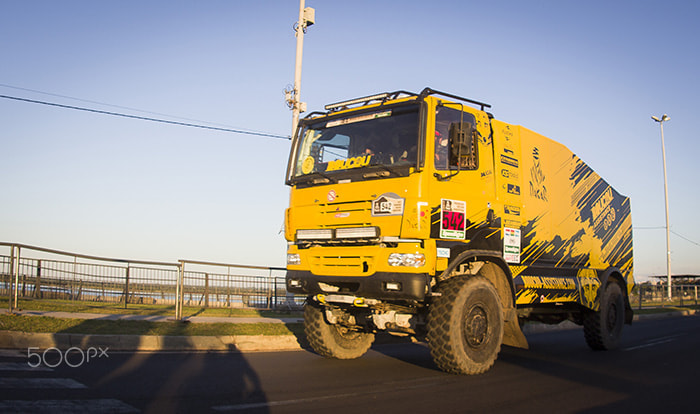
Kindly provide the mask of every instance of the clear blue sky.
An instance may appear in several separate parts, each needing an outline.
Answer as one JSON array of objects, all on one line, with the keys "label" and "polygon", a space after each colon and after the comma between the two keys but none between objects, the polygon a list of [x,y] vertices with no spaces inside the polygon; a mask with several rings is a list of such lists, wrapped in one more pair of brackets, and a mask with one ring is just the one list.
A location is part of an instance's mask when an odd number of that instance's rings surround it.
[{"label": "clear blue sky", "polygon": [[[673,273],[700,273],[699,165],[700,143],[696,123],[700,107],[698,3],[690,1],[347,1],[307,0],[307,6],[315,7],[317,24],[309,28],[305,38],[302,97],[312,111],[334,101],[390,90],[418,91],[427,86],[491,103],[495,118],[524,126],[564,143],[618,190],[632,198],[636,279],[666,272],[663,183],[659,127],[649,116],[667,113],[672,119],[665,124],[671,215]],[[280,231],[289,190],[283,183],[290,141],[146,122],[0,99],[1,149],[0,240],[103,256],[158,260],[192,259],[276,266],[285,264],[286,243]],[[146,116],[150,114],[18,89],[22,88],[207,122],[283,135],[291,133],[291,113],[283,102],[283,89],[293,82],[297,1],[116,1],[0,1],[0,94]]]}]

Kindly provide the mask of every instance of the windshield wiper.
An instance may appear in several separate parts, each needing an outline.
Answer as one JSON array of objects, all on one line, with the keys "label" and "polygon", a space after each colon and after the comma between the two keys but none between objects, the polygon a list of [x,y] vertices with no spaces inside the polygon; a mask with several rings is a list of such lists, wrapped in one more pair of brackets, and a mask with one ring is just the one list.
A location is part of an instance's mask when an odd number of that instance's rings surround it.
[{"label": "windshield wiper", "polygon": [[324,184],[334,182],[338,182],[333,177],[323,173],[319,171],[317,171],[308,174],[296,177],[291,181],[295,184],[301,182],[315,184]]},{"label": "windshield wiper", "polygon": [[368,172],[363,174],[363,178],[378,178],[385,177],[389,176],[393,174],[397,176],[402,176],[402,174],[397,171],[405,168],[407,166],[390,166],[383,164],[376,164],[368,166],[370,168],[376,168],[384,171],[378,171]]}]

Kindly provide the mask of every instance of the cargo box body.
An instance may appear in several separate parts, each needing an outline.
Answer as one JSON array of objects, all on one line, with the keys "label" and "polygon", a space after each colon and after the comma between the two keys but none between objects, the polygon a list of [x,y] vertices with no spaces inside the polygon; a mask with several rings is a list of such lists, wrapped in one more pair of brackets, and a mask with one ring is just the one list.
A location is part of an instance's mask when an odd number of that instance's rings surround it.
[{"label": "cargo box body", "polygon": [[610,269],[620,270],[629,290],[633,285],[632,226],[629,198],[622,196],[584,162],[563,145],[523,127],[492,120],[499,198],[507,201],[503,203],[503,229],[520,229],[521,251],[503,252],[512,270],[518,305],[575,301],[596,310],[596,292]]}]

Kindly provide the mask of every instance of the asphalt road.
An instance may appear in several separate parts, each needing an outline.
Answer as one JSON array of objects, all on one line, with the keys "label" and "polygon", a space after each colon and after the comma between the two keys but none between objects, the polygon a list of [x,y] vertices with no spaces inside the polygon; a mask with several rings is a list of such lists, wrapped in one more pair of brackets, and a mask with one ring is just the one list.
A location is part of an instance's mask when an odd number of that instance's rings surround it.
[{"label": "asphalt road", "polygon": [[379,412],[383,413],[552,412],[697,412],[700,402],[698,377],[700,372],[700,315],[639,322],[625,328],[620,350],[594,353],[586,346],[581,329],[528,335],[530,351],[504,347],[494,367],[483,375],[466,377],[444,374],[436,368],[425,345],[408,343],[376,346],[363,358],[347,361],[325,359],[307,351],[263,353],[124,353],[96,350],[87,363],[88,350],[50,350],[45,355],[35,349],[0,352],[0,412],[178,412],[335,413]]}]

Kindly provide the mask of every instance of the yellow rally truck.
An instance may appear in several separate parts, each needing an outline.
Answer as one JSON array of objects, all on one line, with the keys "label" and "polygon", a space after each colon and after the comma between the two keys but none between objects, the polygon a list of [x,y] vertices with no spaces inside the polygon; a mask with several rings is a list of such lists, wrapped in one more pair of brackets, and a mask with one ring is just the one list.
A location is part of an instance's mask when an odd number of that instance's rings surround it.
[{"label": "yellow rally truck", "polygon": [[585,341],[597,351],[616,347],[624,324],[633,320],[628,296],[634,284],[630,203],[565,146],[525,128],[493,119],[487,104],[427,88],[418,94],[402,91],[380,94],[327,105],[326,111],[310,113],[301,122],[292,143],[286,182],[292,189],[285,219],[285,236],[288,241],[286,286],[289,292],[307,295],[304,310],[305,333],[312,348],[323,356],[345,359],[358,358],[368,350],[379,331],[426,340],[435,363],[446,372],[475,375],[491,368],[503,344],[528,348],[520,326],[528,320],[553,324],[568,320],[583,326]]}]

